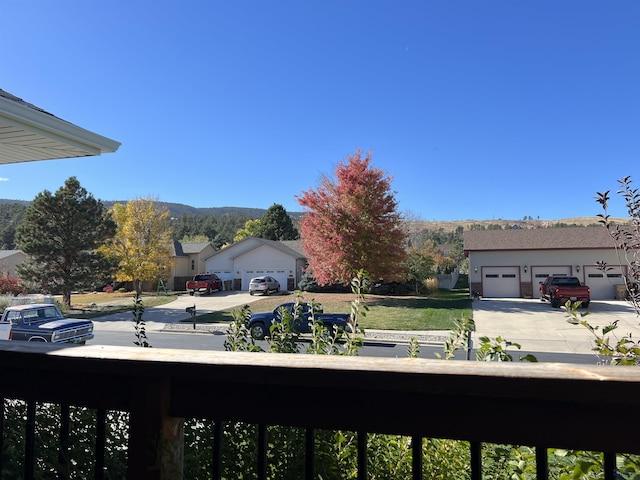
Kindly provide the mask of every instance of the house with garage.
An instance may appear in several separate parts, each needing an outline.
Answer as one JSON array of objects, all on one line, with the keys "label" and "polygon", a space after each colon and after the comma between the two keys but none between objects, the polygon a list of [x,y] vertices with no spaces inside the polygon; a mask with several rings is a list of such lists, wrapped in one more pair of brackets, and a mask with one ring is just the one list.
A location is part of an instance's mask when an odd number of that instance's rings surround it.
[{"label": "house with garage", "polygon": [[173,269],[172,276],[168,280],[167,288],[171,290],[184,290],[186,281],[192,279],[194,275],[201,273],[206,273],[205,259],[214,254],[216,250],[210,242],[184,242],[174,241],[173,246]]},{"label": "house with garage", "polygon": [[[485,297],[540,298],[539,285],[550,275],[564,275],[578,277],[582,283],[590,286],[592,299],[616,299],[616,285],[624,284],[625,267],[624,260],[619,259],[612,239],[604,227],[571,227],[567,228],[549,228],[472,231],[464,232],[464,251],[469,260],[469,277],[470,289]],[[598,267],[598,262],[605,262],[608,268],[604,271]]]},{"label": "house with garage", "polygon": [[252,237],[247,237],[225,248],[214,253],[205,259],[205,267],[206,273],[214,273],[220,277],[226,285],[231,285],[234,290],[248,290],[250,281],[253,277],[269,275],[280,281],[281,290],[296,290],[306,264],[306,259],[298,240],[288,241],[275,241]]}]

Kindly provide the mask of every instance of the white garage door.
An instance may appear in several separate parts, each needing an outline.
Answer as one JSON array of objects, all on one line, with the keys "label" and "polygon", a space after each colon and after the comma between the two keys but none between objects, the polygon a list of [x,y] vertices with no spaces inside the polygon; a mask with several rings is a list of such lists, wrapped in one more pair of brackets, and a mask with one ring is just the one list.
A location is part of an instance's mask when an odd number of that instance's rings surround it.
[{"label": "white garage door", "polygon": [[594,266],[585,266],[585,282],[590,288],[592,299],[615,299],[615,285],[624,284],[623,272],[621,266],[613,267],[608,267],[606,273]]},{"label": "white garage door", "polygon": [[242,290],[248,290],[251,278],[261,276],[271,276],[276,279],[280,283],[280,287],[281,291],[287,291],[287,272],[283,269],[257,269],[255,270],[248,270],[243,272],[242,281]]},{"label": "white garage door", "polygon": [[483,279],[483,297],[495,297],[516,298],[520,297],[520,290],[519,267],[483,267],[482,271]]},{"label": "white garage door", "polygon": [[562,275],[571,276],[571,266],[549,266],[537,267],[533,266],[535,267],[531,267],[532,280],[533,296],[535,298],[540,298],[540,284],[544,282],[547,277],[551,275]]}]

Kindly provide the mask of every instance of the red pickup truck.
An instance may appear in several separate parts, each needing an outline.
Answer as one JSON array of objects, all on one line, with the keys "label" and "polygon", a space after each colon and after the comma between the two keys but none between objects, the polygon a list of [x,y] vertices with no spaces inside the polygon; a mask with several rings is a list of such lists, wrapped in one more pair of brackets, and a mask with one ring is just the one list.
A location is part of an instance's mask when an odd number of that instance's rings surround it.
[{"label": "red pickup truck", "polygon": [[216,274],[196,274],[192,280],[186,282],[186,288],[192,297],[197,292],[205,292],[209,294],[213,291],[222,291],[222,281]]},{"label": "red pickup truck", "polygon": [[540,297],[541,301],[548,300],[553,308],[557,308],[569,301],[576,302],[581,302],[581,306],[588,307],[590,300],[590,289],[587,285],[582,285],[577,277],[557,276],[548,276],[540,286]]}]

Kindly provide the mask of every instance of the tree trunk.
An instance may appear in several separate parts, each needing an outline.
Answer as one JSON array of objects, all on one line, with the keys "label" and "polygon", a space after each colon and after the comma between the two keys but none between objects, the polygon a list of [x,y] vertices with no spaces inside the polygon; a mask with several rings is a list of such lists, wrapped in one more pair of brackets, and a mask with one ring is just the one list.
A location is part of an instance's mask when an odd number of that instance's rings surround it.
[{"label": "tree trunk", "polygon": [[68,310],[71,306],[71,292],[65,292],[67,291],[63,292],[63,303],[64,305]]}]

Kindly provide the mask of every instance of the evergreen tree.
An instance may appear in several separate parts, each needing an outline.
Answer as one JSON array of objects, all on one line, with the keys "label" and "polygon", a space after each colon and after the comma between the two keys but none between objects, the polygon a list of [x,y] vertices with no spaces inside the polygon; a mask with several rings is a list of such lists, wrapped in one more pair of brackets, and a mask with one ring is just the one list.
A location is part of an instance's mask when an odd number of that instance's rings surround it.
[{"label": "evergreen tree", "polygon": [[116,226],[101,201],[97,200],[83,188],[75,177],[70,177],[61,188],[53,194],[46,190],[38,194],[26,211],[23,223],[16,230],[16,241],[19,248],[30,257],[27,261],[15,268],[23,282],[46,292],[62,293],[64,303],[68,308],[71,304],[71,291],[93,287],[110,276],[114,266],[97,249],[115,234]]},{"label": "evergreen tree", "polygon": [[277,241],[286,240],[296,240],[298,237],[298,231],[294,226],[291,218],[287,213],[283,206],[279,204],[273,204],[266,212],[264,216],[260,219],[260,223],[258,229],[258,236],[265,239]]}]

